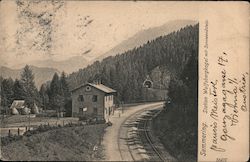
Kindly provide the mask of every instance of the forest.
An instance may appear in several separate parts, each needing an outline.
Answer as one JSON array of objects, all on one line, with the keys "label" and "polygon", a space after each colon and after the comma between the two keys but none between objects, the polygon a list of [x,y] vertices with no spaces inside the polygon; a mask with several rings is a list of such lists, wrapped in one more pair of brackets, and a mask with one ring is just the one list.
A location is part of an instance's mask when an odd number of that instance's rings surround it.
[{"label": "forest", "polygon": [[[10,78],[6,79],[0,78],[1,88],[1,106],[9,108],[14,99],[24,99],[28,105],[30,105],[35,102],[36,104],[45,109],[55,109],[59,111],[65,110],[70,114],[71,105],[70,102],[70,90],[82,84],[89,82],[100,81],[105,85],[117,90],[117,98],[118,104],[121,100],[126,103],[146,101],[149,100],[150,93],[157,92],[161,93],[161,90],[168,90],[168,99],[171,98],[172,102],[188,103],[198,94],[191,92],[190,94],[190,89],[196,90],[197,86],[197,78],[196,73],[191,70],[197,65],[198,51],[198,24],[193,26],[189,25],[177,31],[164,36],[159,37],[127,52],[108,57],[101,61],[97,61],[85,68],[66,76],[67,75],[63,72],[60,77],[56,72],[49,83],[44,83],[38,90],[35,86],[34,79],[34,75],[31,69],[28,65],[23,69],[20,80],[16,79],[15,81]],[[149,76],[154,83],[154,86],[148,90],[143,87],[143,81]],[[155,74],[159,71],[159,75]]]},{"label": "forest", "polygon": [[[144,79],[145,80],[149,74],[152,80],[154,80],[152,73],[156,68],[161,69],[161,74],[168,70],[168,76],[173,79],[181,77],[185,77],[183,71],[188,68],[187,65],[192,63],[194,58],[197,58],[198,48],[198,24],[193,26],[187,26],[177,31],[164,36],[159,37],[153,40],[148,42],[141,46],[128,51],[124,53],[108,57],[101,61],[97,61],[85,68],[71,74],[67,77],[70,89],[71,89],[85,83],[99,80],[104,84],[118,91],[118,96],[117,94],[118,101],[122,101],[126,103],[145,101],[147,96],[147,92],[143,86]],[[164,85],[167,75],[159,75],[163,77],[158,78],[159,82],[163,84],[164,89],[168,89],[168,85]]]},{"label": "forest", "polygon": [[10,114],[9,108],[14,100],[24,100],[27,107],[32,109],[34,103],[44,110],[49,109],[53,109],[59,112],[63,111],[66,112],[66,116],[71,116],[71,104],[70,93],[67,81],[66,80],[66,75],[63,71],[60,77],[55,73],[50,84],[46,83],[42,84],[39,91],[35,85],[34,78],[35,76],[30,68],[27,64],[23,69],[20,80],[18,79],[13,80],[12,78],[5,78],[0,77],[1,89],[0,94],[1,92],[1,114]]}]

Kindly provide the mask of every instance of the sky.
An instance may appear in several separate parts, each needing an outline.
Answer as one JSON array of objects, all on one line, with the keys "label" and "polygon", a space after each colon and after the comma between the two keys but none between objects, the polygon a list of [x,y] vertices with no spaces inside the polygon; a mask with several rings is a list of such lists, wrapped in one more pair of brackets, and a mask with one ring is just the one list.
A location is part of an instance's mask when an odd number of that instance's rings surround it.
[{"label": "sky", "polygon": [[98,57],[125,40],[142,30],[162,25],[172,20],[183,19],[197,20],[198,10],[198,5],[194,2],[185,3],[171,2],[141,2],[127,1],[123,2],[107,1],[96,1],[92,2],[86,1],[45,1],[37,0],[33,1],[13,0],[3,0],[0,4],[0,27],[1,31],[0,40],[0,57],[1,61],[0,65],[11,67],[18,63],[27,63],[36,60],[45,60],[49,59],[56,60],[64,60],[74,56],[82,56],[88,60],[92,60]]}]

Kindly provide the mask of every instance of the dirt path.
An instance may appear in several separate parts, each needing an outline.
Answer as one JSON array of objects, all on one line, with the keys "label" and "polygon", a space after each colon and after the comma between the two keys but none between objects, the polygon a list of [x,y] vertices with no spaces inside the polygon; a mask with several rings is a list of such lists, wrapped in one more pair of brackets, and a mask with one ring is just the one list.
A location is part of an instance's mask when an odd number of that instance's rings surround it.
[{"label": "dirt path", "polygon": [[[161,102],[157,103],[154,103],[141,105],[129,107],[125,108],[123,113],[118,112],[120,111],[119,110],[115,111],[114,115],[110,118],[110,120],[113,124],[112,126],[107,128],[105,133],[104,136],[102,143],[105,149],[105,160],[116,161],[123,161],[121,160],[131,161],[133,160],[131,156],[130,155],[128,147],[125,142],[126,141],[119,140],[124,136],[126,136],[124,131],[123,129],[120,129],[123,123],[132,115],[139,111],[158,106],[164,104]],[[119,113],[120,113],[120,117],[119,118]]]}]

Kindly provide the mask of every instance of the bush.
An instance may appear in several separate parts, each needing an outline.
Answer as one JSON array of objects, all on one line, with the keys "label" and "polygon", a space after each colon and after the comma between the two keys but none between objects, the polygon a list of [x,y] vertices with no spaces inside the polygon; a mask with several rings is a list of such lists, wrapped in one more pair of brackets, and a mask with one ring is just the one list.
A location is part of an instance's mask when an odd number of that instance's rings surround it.
[{"label": "bush", "polygon": [[5,146],[14,141],[18,141],[18,140],[22,139],[22,136],[15,135],[13,136],[12,134],[11,136],[1,137],[1,145],[4,146]]},{"label": "bush", "polygon": [[48,117],[48,115],[44,113],[40,113],[35,115],[37,116],[35,117]]},{"label": "bush", "polygon": [[45,112],[43,112],[36,115],[38,117],[57,117],[57,115],[56,111],[52,110],[48,110]]},{"label": "bush", "polygon": [[29,136],[28,137],[32,135],[48,131],[54,129],[62,128],[61,127],[61,125],[56,126],[52,126],[48,125],[44,124],[46,125],[40,125],[37,129],[31,130],[26,131],[23,135],[25,136]]},{"label": "bush", "polygon": [[153,128],[156,134],[160,139],[164,146],[169,152],[170,154],[176,158],[181,161],[185,161],[189,160],[194,161],[196,160],[197,144],[197,122],[198,114],[196,113],[191,113],[183,111],[184,107],[188,110],[189,110],[195,107],[191,104],[187,105],[178,105],[170,104],[172,105],[168,105],[166,109],[158,116],[153,120]]},{"label": "bush", "polygon": [[97,119],[96,124],[105,124],[106,123],[105,119],[100,119],[102,120],[98,120]]},{"label": "bush", "polygon": [[86,121],[88,118],[85,116],[80,116],[79,119],[79,121]]}]

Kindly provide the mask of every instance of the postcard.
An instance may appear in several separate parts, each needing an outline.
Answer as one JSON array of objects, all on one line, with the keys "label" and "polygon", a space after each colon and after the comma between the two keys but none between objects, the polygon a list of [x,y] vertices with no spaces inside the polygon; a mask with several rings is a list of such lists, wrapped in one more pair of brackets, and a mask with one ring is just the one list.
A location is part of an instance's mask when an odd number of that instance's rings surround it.
[{"label": "postcard", "polygon": [[207,2],[149,1],[96,1],[74,0],[0,0],[0,84],[1,104],[0,108],[1,160],[16,161],[199,161],[203,162],[212,161],[220,162],[247,161],[249,157],[249,2]]}]

